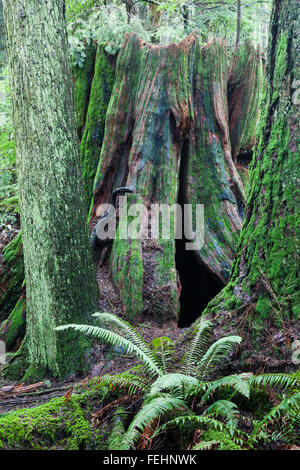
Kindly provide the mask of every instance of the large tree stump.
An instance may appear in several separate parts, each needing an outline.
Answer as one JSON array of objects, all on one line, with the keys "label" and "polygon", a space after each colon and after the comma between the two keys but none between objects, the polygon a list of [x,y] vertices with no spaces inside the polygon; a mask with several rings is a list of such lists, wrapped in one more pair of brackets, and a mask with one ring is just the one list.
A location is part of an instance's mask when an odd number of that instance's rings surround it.
[{"label": "large tree stump", "polygon": [[[149,212],[151,204],[162,204],[189,203],[205,205],[205,235],[204,246],[193,253],[194,262],[182,246],[177,242],[178,267],[185,256],[197,265],[204,281],[201,295],[201,282],[197,292],[203,299],[198,304],[195,298],[195,317],[200,313],[199,309],[226,283],[235,254],[235,247],[241,226],[245,195],[242,181],[232,158],[229,125],[227,90],[227,60],[225,44],[217,39],[201,48],[194,33],[178,44],[171,44],[165,47],[153,46],[142,41],[134,34],[128,35],[119,53],[114,86],[106,118],[105,134],[94,187],[94,202],[92,217],[101,215],[102,204],[108,202],[113,189],[119,186],[131,186],[136,193],[127,202],[144,204]],[[152,240],[116,239],[113,244],[111,259],[111,274],[122,300],[127,318],[132,320],[147,312],[163,321],[178,318],[180,288],[176,278],[175,243],[174,236],[167,240],[160,235],[154,244]],[[207,296],[207,277],[215,285]],[[261,66],[255,54],[253,68]],[[175,223],[174,214],[171,214],[171,234]],[[125,222],[120,220],[119,232]],[[191,269],[186,265],[182,271]]]}]

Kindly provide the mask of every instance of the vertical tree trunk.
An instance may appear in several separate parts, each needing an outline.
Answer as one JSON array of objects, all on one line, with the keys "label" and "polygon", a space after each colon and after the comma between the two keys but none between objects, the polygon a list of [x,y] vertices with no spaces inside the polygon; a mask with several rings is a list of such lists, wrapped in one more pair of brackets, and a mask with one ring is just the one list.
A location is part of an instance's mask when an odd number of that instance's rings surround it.
[{"label": "vertical tree trunk", "polygon": [[256,49],[248,40],[234,52],[231,66],[229,71],[228,86],[229,114],[229,119],[230,137],[232,149],[232,158],[236,161],[238,155],[249,153],[254,148],[257,125],[259,118],[260,100],[262,96],[263,86],[263,75],[260,48]]},{"label": "vertical tree trunk", "polygon": [[[296,324],[299,319],[299,292],[297,292],[299,263],[299,217],[297,213],[299,190],[297,183],[296,170],[300,164],[299,138],[300,132],[299,105],[293,99],[293,82],[300,78],[300,52],[299,45],[300,15],[299,2],[295,0],[275,0],[272,14],[267,75],[267,89],[263,107],[258,144],[250,175],[249,192],[244,223],[238,247],[238,255],[233,267],[229,284],[208,306],[206,313],[213,313],[216,323],[221,332],[230,317],[231,328],[245,335],[250,342],[247,346],[249,361],[264,361],[266,355],[275,358],[272,363],[291,364],[292,351],[288,348],[297,334]],[[275,330],[282,329],[285,335],[280,334]],[[270,349],[264,352],[269,343]]]},{"label": "vertical tree trunk", "polygon": [[241,29],[241,20],[242,12],[241,1],[243,0],[237,0],[237,25],[236,42],[236,47],[237,49],[240,43]]},{"label": "vertical tree trunk", "polygon": [[[83,134],[80,147],[82,174],[86,197],[87,209],[91,205],[93,189],[93,184],[98,164],[104,135],[106,113],[112,90],[114,79],[115,57],[106,52],[103,44],[98,44],[97,49],[94,67],[94,71],[90,93],[87,101],[88,103],[86,117],[83,127]],[[82,108],[81,103],[76,100],[76,104],[77,116]]]},{"label": "vertical tree trunk", "polygon": [[35,378],[47,375],[63,376],[86,368],[88,363],[86,352],[90,342],[77,335],[59,335],[53,330],[57,325],[72,322],[88,322],[88,315],[97,310],[97,287],[89,245],[78,146],[74,113],[74,105],[64,13],[64,2],[57,0],[38,2],[31,0],[5,0],[4,7],[7,35],[7,46],[9,59],[15,135],[19,191],[21,204],[21,219],[27,294],[27,318],[26,333],[20,353],[8,367],[8,373],[19,375],[27,368],[25,378]]}]

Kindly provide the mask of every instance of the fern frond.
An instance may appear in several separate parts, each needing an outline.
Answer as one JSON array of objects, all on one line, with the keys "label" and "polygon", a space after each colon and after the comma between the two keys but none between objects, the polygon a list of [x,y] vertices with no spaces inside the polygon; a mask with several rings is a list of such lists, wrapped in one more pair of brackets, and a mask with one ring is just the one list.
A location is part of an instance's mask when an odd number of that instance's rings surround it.
[{"label": "fern frond", "polygon": [[154,339],[153,338],[152,345],[154,349],[153,350],[153,354],[157,360],[160,366],[164,373],[167,373],[169,363],[170,363],[172,356],[174,345],[171,339],[167,337],[159,337]]},{"label": "fern frond", "polygon": [[94,338],[115,346],[120,346],[127,350],[128,354],[134,353],[144,364],[151,375],[162,375],[161,371],[152,357],[147,354],[144,350],[139,348],[137,345],[126,339],[116,333],[96,326],[88,325],[68,324],[70,325],[64,325],[54,328],[58,331],[62,331],[68,329],[73,329],[80,332],[93,337]]},{"label": "fern frond", "polygon": [[124,377],[122,374],[114,375],[107,374],[100,377],[100,382],[102,385],[121,388],[127,391],[130,396],[134,395],[138,392],[145,393],[148,389],[147,385],[139,380],[133,376],[132,378]]},{"label": "fern frond", "polygon": [[285,389],[289,387],[294,387],[297,383],[297,378],[290,374],[283,374],[285,373],[280,374],[278,373],[274,374],[270,373],[271,374],[266,374],[255,376],[251,376],[248,380],[249,386],[252,388],[256,388],[270,386],[279,386]]},{"label": "fern frond", "polygon": [[194,373],[197,368],[200,359],[203,355],[208,346],[208,342],[213,326],[212,322],[211,322],[205,318],[201,318],[196,328],[195,333],[183,362],[183,372],[188,375],[195,375]]},{"label": "fern frond", "polygon": [[226,389],[230,388],[239,393],[245,397],[249,399],[250,395],[250,386],[247,380],[243,378],[244,374],[240,374],[238,375],[232,375],[224,377],[214,381],[210,384],[201,400],[202,403],[205,403],[213,394],[216,390],[221,389]]},{"label": "fern frond", "polygon": [[153,435],[155,436],[167,428],[172,427],[176,427],[189,424],[194,425],[195,428],[204,429],[209,429],[209,430],[213,429],[217,431],[222,431],[226,430],[226,426],[221,422],[215,419],[208,416],[201,416],[193,414],[188,414],[183,416],[179,416],[165,423],[157,429],[156,433]]},{"label": "fern frond", "polygon": [[204,411],[203,416],[211,416],[209,415],[219,416],[223,418],[228,428],[229,432],[232,437],[237,426],[239,414],[239,412],[236,404],[231,402],[227,400],[219,400],[215,402]]},{"label": "fern frond", "polygon": [[206,441],[201,442],[193,447],[192,450],[211,450],[214,445],[219,444],[219,441],[213,440],[205,442]]},{"label": "fern frond", "polygon": [[[300,391],[294,395],[283,400],[268,413],[262,420],[255,424],[255,425],[249,440],[249,445],[251,446],[261,439],[266,439],[266,435],[265,432],[267,428],[275,424],[276,420],[278,423],[283,417],[286,421],[289,418],[295,419],[298,414],[300,410]],[[269,440],[271,435],[267,434]]]},{"label": "fern frond", "polygon": [[169,373],[171,374],[166,374],[158,378],[152,385],[149,392],[149,395],[154,395],[165,390],[169,390],[177,396],[176,391],[183,399],[186,395],[185,390],[190,389],[188,388],[197,386],[199,382],[196,378],[182,374],[178,373]]},{"label": "fern frond", "polygon": [[202,358],[196,370],[202,381],[211,372],[218,362],[225,358],[227,354],[231,351],[234,346],[241,343],[242,339],[240,336],[228,336],[220,339],[211,345],[207,351]]},{"label": "fern frond", "polygon": [[175,410],[176,409],[186,409],[185,403],[181,400],[177,398],[170,396],[162,396],[164,397],[159,397],[152,400],[147,404],[142,407],[142,408],[135,416],[124,436],[122,444],[118,450],[128,450],[134,446],[134,444],[147,426],[151,425],[155,420],[160,418],[167,413]]},{"label": "fern frond", "polygon": [[[100,327],[108,327],[113,332],[113,328],[117,328],[115,332],[122,336],[122,335],[147,354],[147,355],[152,356],[152,352],[148,345],[139,334],[134,327],[127,322],[113,314],[106,312],[102,313],[98,312],[91,315],[94,317],[99,319],[100,323]],[[155,359],[153,356],[153,360],[155,363]]]}]

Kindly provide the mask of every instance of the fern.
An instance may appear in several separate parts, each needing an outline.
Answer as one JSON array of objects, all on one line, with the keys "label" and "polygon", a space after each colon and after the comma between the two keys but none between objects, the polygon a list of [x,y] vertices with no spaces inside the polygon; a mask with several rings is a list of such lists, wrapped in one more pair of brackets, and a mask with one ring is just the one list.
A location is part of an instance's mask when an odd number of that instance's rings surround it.
[{"label": "fern", "polygon": [[211,415],[220,416],[224,419],[229,431],[232,438],[236,429],[239,415],[239,412],[237,408],[237,405],[227,400],[219,400],[215,402],[204,411],[203,416],[209,416]]},{"label": "fern", "polygon": [[265,374],[256,376],[252,376],[252,377],[248,379],[249,386],[252,388],[256,388],[270,386],[272,387],[277,386],[283,387],[284,389],[295,386],[297,383],[297,378],[289,374],[281,374],[277,373],[275,374]]},{"label": "fern", "polygon": [[170,396],[163,396],[154,399],[142,407],[142,408],[135,416],[124,436],[123,442],[118,450],[128,450],[132,447],[146,427],[169,412],[171,412],[177,409],[186,409],[186,405],[185,402],[177,398]]},{"label": "fern", "polygon": [[155,436],[170,427],[187,426],[188,424],[195,428],[200,429],[213,429],[218,431],[222,431],[226,430],[226,426],[221,422],[215,419],[208,416],[200,416],[193,414],[188,414],[186,415],[177,417],[173,419],[168,421],[162,425],[158,428],[154,435]]},{"label": "fern", "polygon": [[195,333],[188,351],[184,359],[183,366],[183,370],[187,375],[189,374],[196,375],[197,367],[199,360],[203,355],[208,346],[208,341],[213,327],[212,323],[205,318],[201,318],[196,328]]},{"label": "fern", "polygon": [[201,442],[193,447],[192,450],[211,450],[213,446],[219,444],[219,441],[213,440],[205,442]]},{"label": "fern", "polygon": [[100,320],[100,325],[102,324],[110,329],[116,328],[118,334],[123,335],[132,343],[150,357],[152,358],[153,362],[157,362],[153,355],[151,350],[148,345],[133,327],[129,323],[114,315],[110,313],[105,312],[103,313],[94,313],[92,316]]},{"label": "fern", "polygon": [[201,380],[207,377],[212,371],[216,364],[225,358],[226,356],[232,349],[236,344],[241,344],[242,338],[238,336],[228,336],[220,339],[211,345],[202,358],[199,364],[196,368],[196,373],[200,376]]},{"label": "fern", "polygon": [[127,350],[129,354],[134,352],[138,358],[143,362],[151,376],[154,375],[162,376],[162,372],[157,365],[152,356],[147,354],[144,350],[140,348],[135,344],[119,335],[111,331],[96,326],[88,325],[84,325],[70,324],[61,326],[54,328],[58,331],[62,331],[68,329],[73,329],[75,330],[103,341],[104,342],[113,345],[120,346]]},{"label": "fern", "polygon": [[179,394],[182,399],[186,396],[185,389],[194,386],[198,386],[198,380],[193,377],[178,373],[169,373],[171,374],[166,374],[158,378],[152,385],[149,392],[149,395],[154,395],[165,390],[172,390],[174,394]]},{"label": "fern", "polygon": [[250,395],[250,385],[248,381],[244,377],[244,373],[239,375],[232,375],[223,377],[212,382],[208,387],[204,395],[201,400],[204,403],[211,397],[216,390],[223,389],[228,389],[232,388],[234,391],[239,393],[245,397],[249,399]]},{"label": "fern", "polygon": [[147,385],[143,381],[138,380],[136,376],[126,377],[122,374],[113,375],[107,374],[100,377],[100,384],[110,387],[117,387],[126,390],[129,395],[134,395],[138,392],[145,393],[148,389]]},{"label": "fern", "polygon": [[153,350],[154,348],[153,353],[159,364],[164,373],[168,373],[167,372],[170,362],[172,358],[173,348],[174,347],[173,343],[170,338],[166,337],[157,337],[159,338],[155,338],[152,342]]},{"label": "fern", "polygon": [[[285,422],[286,420],[291,419],[294,425],[297,418],[299,414],[300,406],[300,391],[294,395],[290,397],[284,399],[267,414],[262,420],[255,424],[254,429],[249,439],[248,444],[251,447],[255,446],[259,440],[270,440],[270,433],[267,433],[267,428],[279,422],[284,418]],[[283,438],[285,432],[277,433],[277,438]]]}]

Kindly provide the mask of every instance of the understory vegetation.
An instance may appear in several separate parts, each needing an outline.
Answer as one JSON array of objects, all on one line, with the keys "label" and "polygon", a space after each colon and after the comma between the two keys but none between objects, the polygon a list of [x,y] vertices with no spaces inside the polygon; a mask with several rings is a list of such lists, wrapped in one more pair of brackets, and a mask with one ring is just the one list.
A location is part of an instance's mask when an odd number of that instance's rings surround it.
[{"label": "understory vegetation", "polygon": [[130,324],[109,313],[95,313],[95,317],[101,326],[67,325],[56,328],[60,335],[67,329],[73,329],[90,336],[115,348],[119,357],[136,355],[140,363],[127,371],[116,375],[105,374],[78,384],[70,393],[37,408],[17,411],[0,416],[0,448],[11,449],[25,448],[38,449],[94,449],[127,450],[131,449],[150,450],[237,450],[286,448],[299,443],[300,374],[261,374],[244,373],[221,376],[226,359],[242,341],[239,336],[227,336],[216,341],[212,340],[212,323],[204,317],[186,341],[185,353],[179,362],[176,346],[167,336],[154,339],[151,348]]},{"label": "understory vegetation", "polygon": [[[56,450],[247,451],[300,449],[299,291],[298,287],[299,241],[296,177],[299,160],[299,100],[295,102],[295,87],[300,83],[299,40],[300,21],[298,0],[111,0],[48,0],[35,9],[33,0],[0,0],[0,348],[0,450]],[[203,244],[199,249],[185,235],[177,239],[175,210],[168,219],[175,236],[139,239],[117,237],[127,222],[134,223],[134,215],[121,219],[120,195],[126,192],[130,203],[145,207],[146,231],[151,232],[150,205],[204,205]],[[110,217],[103,207],[114,201],[117,236],[104,241],[91,236],[99,221]],[[48,39],[42,55],[22,39],[25,33],[33,41],[35,28],[39,42]],[[180,229],[198,230],[198,218],[183,214]],[[13,28],[16,14],[21,28]]]}]

